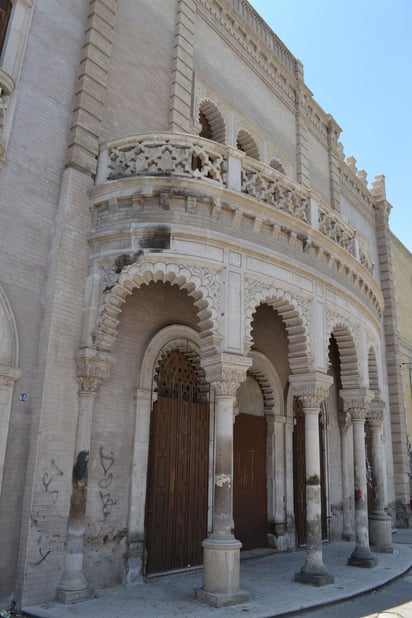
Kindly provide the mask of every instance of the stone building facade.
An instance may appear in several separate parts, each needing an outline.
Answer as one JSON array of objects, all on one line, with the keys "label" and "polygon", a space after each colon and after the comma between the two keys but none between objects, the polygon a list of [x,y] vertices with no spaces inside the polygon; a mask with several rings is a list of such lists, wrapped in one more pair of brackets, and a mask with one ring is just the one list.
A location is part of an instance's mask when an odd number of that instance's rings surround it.
[{"label": "stone building facade", "polygon": [[406,430],[398,343],[392,255],[384,177],[377,176],[370,187],[353,157],[344,158],[338,123],[317,104],[304,80],[303,66],[244,0],[1,0],[0,113],[0,269],[0,596],[13,595],[22,606],[57,598],[63,602],[82,601],[97,587],[143,585],[146,575],[203,564],[203,586],[197,593],[199,601],[218,606],[246,600],[239,578],[240,549],[269,546],[281,552],[306,544],[306,558],[295,580],[324,585],[333,580],[322,557],[322,540],[347,539],[349,564],[372,567],[379,551],[391,551],[391,524],[408,526],[410,506]]},{"label": "stone building facade", "polygon": [[405,407],[406,420],[407,426],[407,438],[409,453],[410,468],[409,472],[412,476],[412,446],[411,442],[412,438],[412,322],[411,317],[412,291],[412,256],[410,252],[394,235],[391,235],[395,289],[396,305],[398,312],[399,334],[399,343],[397,347],[399,349],[402,372],[403,398]]}]

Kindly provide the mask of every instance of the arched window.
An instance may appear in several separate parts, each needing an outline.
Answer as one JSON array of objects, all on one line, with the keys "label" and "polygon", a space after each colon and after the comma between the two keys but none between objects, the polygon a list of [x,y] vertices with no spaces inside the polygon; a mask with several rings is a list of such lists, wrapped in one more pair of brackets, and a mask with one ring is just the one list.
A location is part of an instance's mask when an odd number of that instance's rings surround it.
[{"label": "arched window", "polygon": [[198,117],[201,128],[200,132],[200,136],[205,138],[210,139],[222,144],[225,144],[226,134],[226,129],[223,117],[217,106],[211,100],[204,100],[199,107],[199,115]]},{"label": "arched window", "polygon": [[236,145],[237,149],[243,152],[249,156],[260,161],[259,150],[256,143],[252,137],[247,131],[242,129],[239,132],[237,136]]},{"label": "arched window", "polygon": [[0,0],[0,54],[2,52],[6,36],[6,32],[12,8],[11,0]]}]

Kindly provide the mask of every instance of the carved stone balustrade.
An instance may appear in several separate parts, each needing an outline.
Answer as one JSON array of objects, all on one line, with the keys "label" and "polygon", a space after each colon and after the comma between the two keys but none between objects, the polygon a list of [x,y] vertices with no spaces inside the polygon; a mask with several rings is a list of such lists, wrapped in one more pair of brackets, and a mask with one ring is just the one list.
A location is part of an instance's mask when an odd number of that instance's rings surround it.
[{"label": "carved stone balustrade", "polygon": [[[137,235],[139,226],[143,223],[148,234],[151,222],[164,223],[164,236],[174,221],[183,222],[182,203],[190,226],[196,214],[207,229],[214,226],[224,212],[225,230],[233,226],[237,237],[242,228],[249,241],[254,233],[260,246],[263,238],[276,240],[282,235],[292,247],[301,242],[303,251],[325,260],[329,271],[334,264],[337,271],[348,278],[351,284],[360,289],[379,318],[383,305],[381,291],[373,276],[374,265],[356,229],[345,221],[339,213],[296,181],[270,166],[248,156],[238,149],[190,134],[174,132],[163,132],[129,136],[101,144],[95,187],[91,192],[93,212],[90,241],[95,244],[105,235],[116,233]],[[150,219],[149,212],[156,200],[161,210]],[[167,237],[158,241],[163,249],[170,245]]]}]

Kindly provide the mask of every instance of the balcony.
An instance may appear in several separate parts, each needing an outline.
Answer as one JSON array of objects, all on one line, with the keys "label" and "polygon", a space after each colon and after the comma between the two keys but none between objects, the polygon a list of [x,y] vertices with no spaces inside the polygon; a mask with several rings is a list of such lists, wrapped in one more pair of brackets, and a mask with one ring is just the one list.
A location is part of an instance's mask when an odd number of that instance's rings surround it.
[{"label": "balcony", "polygon": [[[313,251],[317,257],[326,256],[327,261],[335,264],[338,271],[345,271],[348,278],[360,286],[372,301],[378,314],[381,310],[381,294],[374,278],[374,265],[355,228],[344,221],[338,212],[332,209],[318,197],[314,198],[308,191],[295,181],[269,166],[249,157],[237,149],[192,135],[176,133],[157,133],[132,136],[108,142],[101,147],[95,188],[92,193],[93,202],[96,207],[104,201],[104,196],[114,199],[117,191],[130,192],[126,185],[133,184],[132,194],[136,202],[140,200],[139,191],[144,192],[150,184],[161,186],[159,190],[161,197],[165,195],[165,182],[173,179],[173,185],[196,186],[202,195],[208,195],[215,206],[231,210],[237,223],[243,218],[253,222],[253,230],[258,233],[263,226],[269,226],[274,236],[286,233],[288,237],[302,242],[304,251]],[[139,184],[146,188],[139,190]]]}]

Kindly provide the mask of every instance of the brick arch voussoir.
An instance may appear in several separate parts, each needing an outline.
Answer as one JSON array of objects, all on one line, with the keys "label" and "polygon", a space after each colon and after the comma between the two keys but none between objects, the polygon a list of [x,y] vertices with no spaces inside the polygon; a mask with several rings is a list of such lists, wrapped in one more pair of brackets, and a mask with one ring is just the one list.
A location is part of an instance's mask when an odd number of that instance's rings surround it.
[{"label": "brick arch voussoir", "polygon": [[192,272],[190,268],[173,264],[155,264],[150,262],[146,263],[133,264],[125,268],[121,274],[118,282],[106,295],[100,308],[95,335],[95,345],[98,350],[111,351],[116,339],[120,313],[128,295],[136,289],[154,282],[170,283],[187,292],[194,302],[199,322],[200,338],[205,339],[219,331],[218,309],[214,294],[204,285],[200,276]]},{"label": "brick arch voussoir", "polygon": [[251,325],[254,313],[259,305],[266,304],[277,310],[285,325],[288,341],[288,356],[291,373],[294,374],[307,373],[311,371],[312,361],[310,350],[307,320],[304,314],[298,306],[295,299],[289,294],[281,290],[274,290],[268,289],[258,291],[254,296],[253,303],[247,308],[246,340],[251,342]]}]

